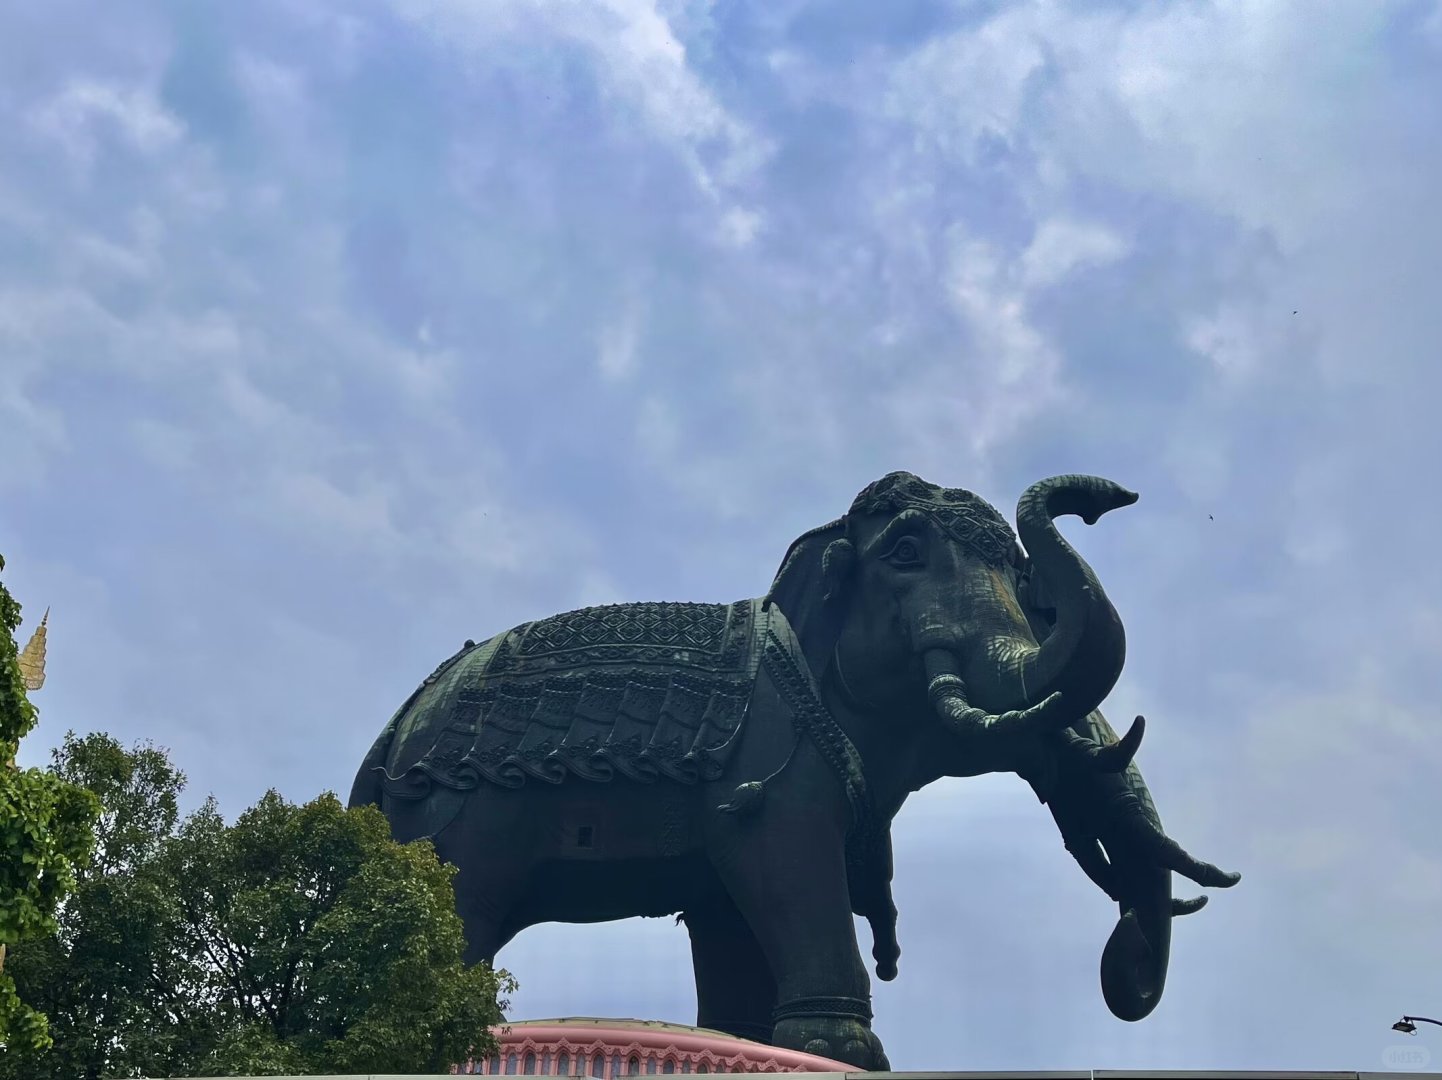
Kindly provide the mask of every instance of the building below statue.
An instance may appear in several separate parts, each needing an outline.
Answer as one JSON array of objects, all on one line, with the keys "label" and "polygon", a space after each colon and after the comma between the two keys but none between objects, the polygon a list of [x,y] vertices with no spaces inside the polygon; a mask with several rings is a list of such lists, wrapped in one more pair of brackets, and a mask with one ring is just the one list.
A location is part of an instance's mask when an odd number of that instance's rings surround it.
[{"label": "building below statue", "polygon": [[603,1080],[632,1076],[721,1073],[842,1073],[855,1071],[855,1067],[823,1057],[746,1040],[725,1033],[676,1024],[642,1020],[570,1017],[509,1023],[493,1028],[500,1050],[488,1059],[473,1061],[454,1071],[464,1074],[560,1076],[588,1077]]},{"label": "building below statue", "polygon": [[[611,1080],[634,1076],[693,1074],[779,1073],[810,1074],[809,1080],[979,1080],[1140,1080],[1163,1077],[1173,1080],[1395,1080],[1404,1075],[1420,1080],[1442,1080],[1442,1073],[1408,1070],[1404,1072],[1200,1070],[1191,1071],[1091,1070],[868,1073],[834,1060],[742,1039],[725,1033],[673,1023],[627,1019],[568,1017],[510,1023],[493,1028],[499,1044],[498,1054],[453,1069],[458,1074],[557,1076]],[[1417,1047],[1407,1061],[1423,1068],[1430,1061],[1425,1048]],[[1410,1047],[1393,1047],[1383,1060],[1389,1064],[1401,1061],[1396,1052]],[[405,1080],[409,1078],[372,1076],[368,1080]]]}]

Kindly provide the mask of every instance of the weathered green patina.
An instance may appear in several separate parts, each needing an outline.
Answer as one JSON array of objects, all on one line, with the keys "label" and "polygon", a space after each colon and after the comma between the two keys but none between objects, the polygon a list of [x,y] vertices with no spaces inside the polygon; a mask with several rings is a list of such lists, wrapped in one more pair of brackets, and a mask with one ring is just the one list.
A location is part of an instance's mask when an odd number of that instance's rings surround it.
[{"label": "weathered green patina", "polygon": [[1049,804],[1068,848],[1085,871],[1119,906],[1120,919],[1102,955],[1102,989],[1113,1014],[1132,1021],[1148,1015],[1160,998],[1168,964],[1171,919],[1204,902],[1172,900],[1170,873],[1224,888],[1240,878],[1190,856],[1166,835],[1134,758],[1144,724],[1119,739],[1097,709],[1120,675],[1126,651],[1121,621],[1089,566],[1057,531],[1053,519],[1072,513],[1090,523],[1137,496],[1096,477],[1062,476],[1033,485],[1019,501],[1016,534],[994,508],[973,494],[893,472],[862,491],[845,516],[804,534],[792,545],[766,598],[725,605],[655,603],[589,608],[533,622],[464,648],[429,677],[393,717],[361,765],[350,801],[380,805],[399,840],[427,836],[459,870],[455,886],[472,959],[488,959],[527,925],[680,914],[691,935],[700,1025],[877,1069],[887,1063],[871,1027],[870,989],[852,928],[853,912],[870,920],[877,975],[893,978],[899,957],[892,895],[891,822],[908,794],[941,777],[1015,771]]}]

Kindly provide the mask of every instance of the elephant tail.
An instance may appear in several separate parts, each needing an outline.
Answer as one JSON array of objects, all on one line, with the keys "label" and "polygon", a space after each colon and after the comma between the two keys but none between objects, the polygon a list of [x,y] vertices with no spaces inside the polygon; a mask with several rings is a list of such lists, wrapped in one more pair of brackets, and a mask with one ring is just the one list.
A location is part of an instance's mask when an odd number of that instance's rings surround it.
[{"label": "elephant tail", "polygon": [[[383,783],[387,775],[387,767],[391,750],[398,728],[424,690],[465,655],[478,647],[475,641],[467,639],[459,651],[441,663],[406,699],[393,715],[366,755],[355,777],[348,802],[349,807],[372,805],[382,809]],[[482,643],[482,647],[490,645],[489,641]]]},{"label": "elephant tail", "polygon": [[390,721],[377,738],[363,760],[354,779],[347,805],[351,808],[368,805],[381,808],[383,790],[382,785],[386,772],[386,764],[402,710]]}]

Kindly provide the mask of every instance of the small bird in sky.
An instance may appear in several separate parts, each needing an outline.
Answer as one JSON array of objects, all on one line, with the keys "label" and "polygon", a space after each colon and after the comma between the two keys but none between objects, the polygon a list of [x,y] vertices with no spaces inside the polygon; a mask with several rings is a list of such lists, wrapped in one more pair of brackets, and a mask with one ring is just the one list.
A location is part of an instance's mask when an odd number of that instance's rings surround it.
[{"label": "small bird in sky", "polygon": [[1214,520],[1213,516],[1210,513],[1208,516],[1209,520]]}]

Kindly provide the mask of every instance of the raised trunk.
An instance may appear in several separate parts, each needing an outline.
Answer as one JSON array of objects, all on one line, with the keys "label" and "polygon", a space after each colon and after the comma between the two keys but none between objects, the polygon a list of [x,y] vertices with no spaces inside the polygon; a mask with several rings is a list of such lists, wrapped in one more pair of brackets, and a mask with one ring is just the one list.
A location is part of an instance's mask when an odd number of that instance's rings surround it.
[{"label": "raised trunk", "polygon": [[1081,718],[1104,700],[1119,676],[1126,656],[1123,625],[1092,569],[1057,531],[1053,518],[1075,513],[1090,525],[1109,510],[1134,503],[1138,495],[1099,477],[1072,475],[1043,480],[1029,487],[1018,502],[1017,533],[1030,558],[1033,574],[1039,576],[1056,603],[1057,625],[1039,647],[1012,635],[994,637],[965,666],[964,677],[976,700],[992,711],[1023,709],[1038,704],[1055,692],[1061,692],[1068,713]]}]

